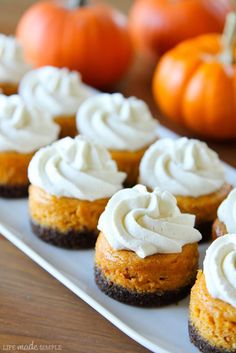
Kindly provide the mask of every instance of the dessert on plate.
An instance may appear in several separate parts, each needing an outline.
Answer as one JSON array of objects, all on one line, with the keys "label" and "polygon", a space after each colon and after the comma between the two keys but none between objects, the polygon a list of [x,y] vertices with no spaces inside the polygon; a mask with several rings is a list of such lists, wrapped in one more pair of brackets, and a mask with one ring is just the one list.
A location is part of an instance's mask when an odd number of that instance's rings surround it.
[{"label": "dessert on plate", "polygon": [[32,68],[25,61],[22,48],[19,42],[12,36],[8,36],[0,33],[0,93],[8,95],[15,94],[17,93],[19,83],[24,74]]},{"label": "dessert on plate", "polygon": [[123,171],[127,173],[127,178],[125,183],[126,187],[135,185],[137,182],[138,173],[140,161],[147,147],[157,139],[157,132],[158,122],[153,118],[149,109],[145,102],[134,97],[125,98],[121,93],[113,94],[102,94],[91,97],[84,102],[80,107],[77,113],[77,126],[78,132],[88,137],[101,144],[108,149],[118,166],[119,170]]},{"label": "dessert on plate", "polygon": [[47,115],[35,109],[27,107],[25,103],[20,96],[16,95],[7,96],[5,95],[0,95],[0,196],[10,198],[27,196],[29,183],[27,175],[27,171],[29,163],[34,153],[41,147],[53,142],[58,138],[59,132],[59,127],[49,119]]},{"label": "dessert on plate", "polygon": [[222,201],[226,198],[232,187],[227,183],[223,166],[216,153],[208,147],[206,143],[193,139],[188,139],[184,137],[176,140],[170,139],[162,139],[153,144],[145,153],[142,159],[140,166],[139,182],[145,185],[152,190],[157,186],[172,193],[176,197],[179,208],[182,212],[196,215],[196,226],[201,232],[204,239],[208,238],[211,232],[212,223],[216,217],[217,210]]},{"label": "dessert on plate", "polygon": [[195,216],[181,213],[177,206],[176,199],[168,192],[156,188],[153,192],[149,192],[144,185],[136,185],[135,187],[117,192],[109,201],[99,220],[98,227],[100,233],[97,240],[95,254],[95,281],[99,288],[110,297],[124,303],[140,306],[159,306],[174,303],[187,296],[195,280],[198,267],[198,242],[201,238],[201,234],[194,227]]},{"label": "dessert on plate", "polygon": [[219,238],[213,242],[207,250],[204,262],[204,271],[199,271],[196,282],[191,291],[189,318],[189,332],[191,341],[202,353],[236,353],[236,261],[236,234],[229,234]]},{"label": "dessert on plate", "polygon": [[75,119],[76,113],[81,103],[94,93],[94,92],[82,83],[79,72],[71,71],[65,68],[58,68],[50,66],[41,67],[41,68],[29,71],[23,78],[18,89],[20,94],[28,104],[35,106],[40,109],[49,113],[56,123],[60,125],[61,129],[61,137],[69,136],[74,137],[77,133]]},{"label": "dessert on plate", "polygon": [[114,193],[122,188],[122,184],[126,176],[125,173],[118,172],[116,164],[111,158],[105,148],[95,143],[90,142],[87,138],[80,136],[73,139],[69,137],[60,140],[47,147],[40,149],[34,156],[30,163],[28,173],[31,184],[29,191],[29,210],[31,223],[33,231],[37,235],[43,240],[52,244],[68,248],[86,248],[94,245],[98,233],[97,224],[100,215],[104,210],[108,200]]},{"label": "dessert on plate", "polygon": [[234,188],[229,194],[219,207],[217,213],[217,217],[214,223],[213,224],[212,231],[212,235],[213,239],[215,239],[220,236],[224,235],[228,233],[232,233],[236,234],[236,188]]}]

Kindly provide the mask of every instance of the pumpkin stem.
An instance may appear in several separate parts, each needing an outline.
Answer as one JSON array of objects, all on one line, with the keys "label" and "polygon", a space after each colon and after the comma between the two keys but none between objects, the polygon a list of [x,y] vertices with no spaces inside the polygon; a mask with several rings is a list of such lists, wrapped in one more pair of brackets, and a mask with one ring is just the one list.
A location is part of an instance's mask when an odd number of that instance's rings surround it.
[{"label": "pumpkin stem", "polygon": [[220,60],[224,63],[229,65],[234,63],[234,52],[236,37],[236,12],[230,12],[227,16],[224,31],[222,37],[222,44],[223,50],[220,56]]},{"label": "pumpkin stem", "polygon": [[72,9],[78,7],[82,7],[86,5],[87,4],[87,0],[68,0],[68,7]]}]

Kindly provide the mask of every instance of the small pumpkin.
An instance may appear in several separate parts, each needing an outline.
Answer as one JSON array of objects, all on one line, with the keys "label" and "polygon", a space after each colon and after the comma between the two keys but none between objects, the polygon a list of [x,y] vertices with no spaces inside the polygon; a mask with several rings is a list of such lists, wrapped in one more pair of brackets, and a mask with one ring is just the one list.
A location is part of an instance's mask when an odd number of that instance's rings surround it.
[{"label": "small pumpkin", "polygon": [[231,9],[231,0],[144,0],[136,0],[130,11],[129,20],[130,30],[135,44],[138,49],[153,53],[156,55],[160,55],[172,48],[182,41],[205,33],[216,32],[220,33],[223,29],[226,13]]},{"label": "small pumpkin", "polygon": [[85,1],[68,0],[60,1],[56,1],[50,0],[36,3],[27,10],[19,22],[17,29],[17,36],[21,42],[25,51],[26,58],[32,63],[34,67],[49,65],[60,67],[67,67],[72,70],[78,70],[82,75],[84,81],[89,84],[96,87],[102,87],[112,84],[121,78],[128,68],[131,62],[133,50],[127,26],[127,21],[124,15],[108,6],[96,4],[89,4]]},{"label": "small pumpkin", "polygon": [[184,42],[165,54],[157,66],[154,74],[153,83],[153,93],[156,101],[164,115],[176,122],[183,125],[199,135],[217,139],[229,139],[236,138],[236,64],[235,60],[236,56],[235,44],[236,30],[236,14],[232,13],[228,15],[224,35],[211,34],[198,37]]}]

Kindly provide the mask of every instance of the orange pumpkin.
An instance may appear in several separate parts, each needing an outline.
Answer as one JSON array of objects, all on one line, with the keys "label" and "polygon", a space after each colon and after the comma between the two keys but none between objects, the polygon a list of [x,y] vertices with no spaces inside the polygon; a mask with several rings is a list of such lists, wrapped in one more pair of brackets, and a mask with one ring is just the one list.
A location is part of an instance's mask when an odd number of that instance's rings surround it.
[{"label": "orange pumpkin", "polygon": [[230,9],[230,0],[142,0],[136,0],[130,12],[129,23],[131,33],[137,48],[159,55],[162,54],[184,40],[206,33],[222,31],[227,11]]},{"label": "orange pumpkin", "polygon": [[234,13],[229,19],[226,31],[229,35],[224,35],[224,42],[220,35],[214,34],[205,35],[184,42],[165,54],[157,66],[154,74],[153,83],[153,91],[154,97],[164,115],[174,121],[187,127],[199,135],[219,139],[227,139],[236,138],[236,65],[234,60],[236,53],[233,43],[236,33],[236,15]]},{"label": "orange pumpkin", "polygon": [[[106,86],[112,84],[121,78],[128,68],[131,62],[133,51],[132,46],[127,27],[127,22],[125,16],[110,7],[103,5],[88,5],[83,1],[69,1],[49,1],[39,2],[31,6],[22,17],[17,28],[17,36],[23,45],[27,59],[36,67],[47,65],[51,65],[61,67],[67,67],[72,70],[77,70],[81,72],[84,81],[93,86],[98,87]],[[79,6],[67,7],[62,4],[80,4]]]}]

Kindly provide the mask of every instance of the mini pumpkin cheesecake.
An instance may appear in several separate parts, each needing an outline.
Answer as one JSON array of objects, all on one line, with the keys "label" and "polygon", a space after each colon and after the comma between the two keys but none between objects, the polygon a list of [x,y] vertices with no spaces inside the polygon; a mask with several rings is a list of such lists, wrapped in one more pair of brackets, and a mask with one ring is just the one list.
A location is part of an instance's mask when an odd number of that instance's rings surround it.
[{"label": "mini pumpkin cheesecake", "polygon": [[145,153],[141,162],[140,167],[139,181],[145,185],[151,190],[157,187],[170,192],[176,197],[179,208],[182,212],[196,215],[196,227],[201,231],[204,241],[208,239],[211,233],[212,224],[216,217],[218,207],[227,196],[233,187],[227,183],[223,166],[219,159],[217,154],[204,143],[198,140],[183,138],[175,140],[169,139],[162,139],[153,144]]},{"label": "mini pumpkin cheesecake", "polygon": [[47,115],[34,109],[29,108],[22,99],[22,98],[17,95],[8,96],[0,95],[0,197],[14,198],[27,196],[29,183],[27,173],[29,163],[34,154],[39,148],[48,144],[56,140],[59,134],[59,127],[50,120]]},{"label": "mini pumpkin cheesecake", "polygon": [[76,113],[81,103],[94,93],[86,86],[82,82],[79,73],[74,71],[70,71],[65,68],[58,68],[50,66],[46,66],[38,69],[32,70],[25,75],[20,83],[19,92],[26,102],[34,106],[43,111],[47,111],[56,123],[60,126],[61,130],[60,138],[68,136],[73,137],[77,135],[76,123],[75,121]]},{"label": "mini pumpkin cheesecake", "polygon": [[31,68],[25,61],[22,48],[16,39],[12,36],[7,36],[3,34],[0,34],[0,93],[8,95],[16,94],[18,90],[18,86],[21,79],[25,73],[31,69]]},{"label": "mini pumpkin cheesecake", "polygon": [[194,227],[195,216],[181,213],[176,203],[176,199],[169,193],[156,189],[150,193],[143,185],[138,185],[130,189],[125,189],[116,193],[109,201],[99,220],[98,227],[100,233],[96,244],[95,259],[95,280],[99,288],[107,295],[114,299],[124,303],[140,306],[159,306],[174,303],[187,296],[195,280],[198,266],[198,242],[201,238],[200,233]]},{"label": "mini pumpkin cheesecake", "polygon": [[84,137],[81,136],[74,139],[68,137],[58,141],[53,144],[38,151],[30,162],[28,175],[31,183],[29,190],[29,210],[31,223],[33,231],[37,235],[43,240],[51,244],[67,248],[84,248],[93,246],[98,235],[97,224],[100,215],[104,210],[109,199],[114,193],[122,188],[122,183],[126,176],[125,174],[117,171],[117,167],[107,151],[101,146],[91,142]]},{"label": "mini pumpkin cheesecake", "polygon": [[102,94],[91,97],[84,102],[80,107],[77,114],[77,126],[78,132],[88,137],[101,144],[108,149],[118,166],[119,170],[127,173],[127,178],[125,182],[126,187],[134,186],[137,182],[140,161],[147,147],[157,139],[157,130],[158,122],[152,116],[146,104],[142,101],[134,97],[126,98],[118,93],[114,94]]},{"label": "mini pumpkin cheesecake", "polygon": [[219,238],[213,242],[207,251],[204,263],[204,271],[199,271],[196,282],[191,291],[189,317],[189,333],[191,342],[203,353],[236,353],[236,268],[235,264],[236,254],[236,234],[229,234]]},{"label": "mini pumpkin cheesecake", "polygon": [[228,196],[222,203],[219,207],[217,213],[217,217],[214,223],[213,224],[212,231],[212,235],[213,239],[215,239],[228,233],[236,233],[236,188],[230,192]]}]

